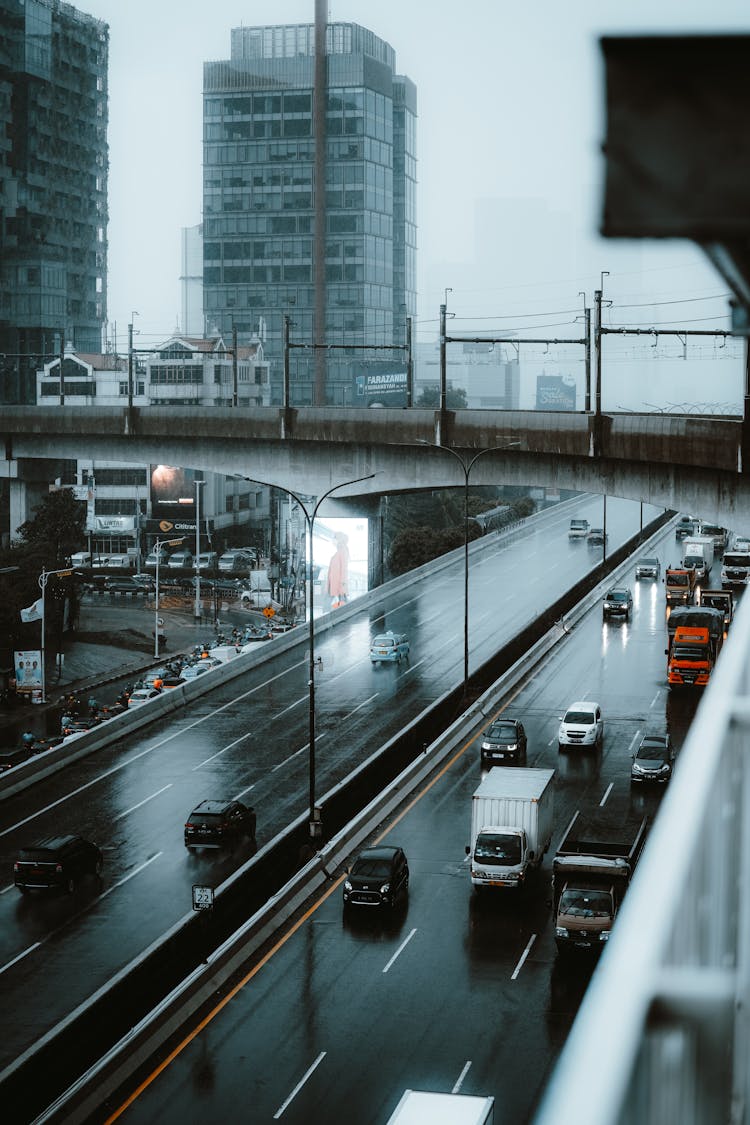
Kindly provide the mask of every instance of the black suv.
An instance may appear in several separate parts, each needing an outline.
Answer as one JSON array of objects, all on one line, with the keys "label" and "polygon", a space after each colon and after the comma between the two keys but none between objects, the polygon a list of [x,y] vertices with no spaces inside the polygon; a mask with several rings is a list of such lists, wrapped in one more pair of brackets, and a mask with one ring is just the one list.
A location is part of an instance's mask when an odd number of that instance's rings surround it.
[{"label": "black suv", "polygon": [[344,909],[350,905],[383,906],[395,907],[400,897],[408,895],[409,877],[409,869],[404,851],[399,847],[394,847],[380,845],[363,850],[355,860],[345,879],[343,890]]},{"label": "black suv", "polygon": [[184,842],[188,849],[200,847],[219,848],[227,845],[231,847],[243,836],[249,837],[254,845],[256,837],[256,812],[238,801],[216,800],[203,800],[193,811],[184,825]]},{"label": "black suv", "polygon": [[502,762],[506,760],[520,761],[525,759],[527,747],[527,739],[523,725],[519,720],[504,718],[494,721],[485,734],[481,744],[481,759],[482,765],[489,766],[497,762]]},{"label": "black suv", "polygon": [[14,876],[15,884],[23,894],[33,889],[47,889],[60,888],[72,894],[80,879],[87,875],[101,875],[103,863],[102,853],[96,845],[78,836],[67,835],[47,839],[21,849],[14,865]]}]

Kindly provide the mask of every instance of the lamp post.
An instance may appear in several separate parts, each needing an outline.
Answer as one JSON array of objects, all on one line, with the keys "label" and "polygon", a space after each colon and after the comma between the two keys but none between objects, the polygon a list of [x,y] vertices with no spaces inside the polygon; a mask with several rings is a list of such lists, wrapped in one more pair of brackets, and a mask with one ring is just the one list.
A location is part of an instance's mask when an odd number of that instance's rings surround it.
[{"label": "lamp post", "polygon": [[195,489],[196,491],[195,502],[196,526],[195,531],[195,593],[194,616],[195,620],[199,623],[201,616],[200,570],[199,562],[200,552],[200,505],[201,487],[206,484],[205,480],[195,480]]},{"label": "lamp post", "polygon": [[423,440],[419,444],[431,445],[435,448],[448,453],[459,463],[464,475],[464,662],[463,689],[464,699],[468,694],[469,666],[469,479],[472,468],[479,459],[486,454],[504,451],[519,446],[521,441],[512,442],[504,446],[482,449],[467,461],[463,457],[460,453],[448,446],[439,445]]},{"label": "lamp post", "polygon": [[155,614],[154,619],[155,623],[154,632],[154,658],[159,659],[159,629],[160,625],[159,610],[159,583],[160,555],[162,546],[177,546],[183,542],[184,537],[171,540],[166,540],[156,539],[154,545],[154,549],[156,557],[155,582]]},{"label": "lamp post", "polygon": [[[322,824],[315,808],[315,695],[314,612],[314,584],[312,575],[313,563],[313,529],[314,521],[322,503],[334,492],[342,488],[372,479],[378,474],[374,472],[364,476],[340,482],[330,488],[318,498],[308,497],[307,504],[295,493],[288,489],[280,488],[289,496],[295,500],[304,516],[310,545],[309,572],[307,579],[308,597],[308,630],[309,652],[308,672],[309,744],[309,831],[311,839],[318,839],[322,834]],[[270,487],[282,487],[262,481],[257,481]],[[308,506],[315,501],[311,511]]]}]

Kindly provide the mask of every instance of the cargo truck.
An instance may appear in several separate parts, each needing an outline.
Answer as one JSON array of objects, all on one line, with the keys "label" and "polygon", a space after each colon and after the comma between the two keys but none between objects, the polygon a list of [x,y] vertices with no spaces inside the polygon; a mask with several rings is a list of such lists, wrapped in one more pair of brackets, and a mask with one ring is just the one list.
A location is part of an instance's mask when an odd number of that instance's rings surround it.
[{"label": "cargo truck", "polygon": [[592,952],[602,949],[608,940],[617,914],[643,848],[648,824],[647,817],[631,832],[612,838],[609,833],[584,829],[576,812],[565,833],[553,861],[553,910],[555,921],[555,939],[559,952],[578,950]]},{"label": "cargo truck", "polygon": [[724,626],[725,633],[728,629],[733,617],[733,596],[731,590],[724,590],[702,589],[700,596],[700,607],[705,608],[712,608],[718,610],[723,614]]},{"label": "cargo truck", "polygon": [[665,571],[666,602],[668,606],[690,604],[694,601],[695,579],[695,572],[691,569],[668,567]]},{"label": "cargo truck", "polygon": [[508,767],[493,767],[473,794],[471,818],[471,843],[465,851],[471,857],[470,874],[473,887],[478,890],[484,888],[522,888],[531,872],[540,865],[550,844],[553,824],[553,782],[555,770],[548,769]]},{"label": "cargo truck", "polygon": [[490,1096],[469,1095],[406,1090],[386,1125],[491,1125],[494,1121],[494,1098]]},{"label": "cargo truck", "polygon": [[704,626],[681,626],[675,629],[668,661],[668,686],[673,687],[689,686],[694,687],[705,687],[710,679],[722,644],[712,638],[709,629]]},{"label": "cargo truck", "polygon": [[[667,624],[668,645],[665,651],[669,673],[672,667],[673,651],[678,640],[683,649],[692,643],[707,647],[706,657],[711,661],[708,670],[709,676],[715,664],[722,646],[724,637],[724,610],[702,604],[697,606],[676,607],[671,611]],[[695,682],[695,678],[682,681],[678,669],[683,666],[687,668],[690,662],[683,659],[686,654],[683,652],[675,666],[675,678],[669,682],[675,684]],[[707,637],[697,635],[701,631],[707,633]]]},{"label": "cargo truck", "polygon": [[714,542],[712,537],[706,536],[691,536],[684,539],[682,566],[686,569],[693,569],[695,573],[695,580],[697,584],[701,585],[708,579],[714,559]]}]

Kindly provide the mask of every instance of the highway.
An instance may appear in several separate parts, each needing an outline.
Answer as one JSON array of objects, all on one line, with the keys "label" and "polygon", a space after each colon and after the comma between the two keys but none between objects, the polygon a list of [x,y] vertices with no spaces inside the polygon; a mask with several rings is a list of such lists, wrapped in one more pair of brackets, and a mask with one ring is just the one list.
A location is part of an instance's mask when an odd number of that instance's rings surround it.
[{"label": "highway", "polygon": [[[205,797],[231,796],[256,806],[260,846],[306,809],[308,776],[307,667],[303,640],[293,651],[269,655],[263,666],[204,695],[178,716],[162,720],[76,763],[0,805],[0,860],[7,875],[0,886],[0,973],[3,999],[14,1015],[0,1043],[0,1066],[8,1064],[190,910],[192,884],[218,885],[250,855],[249,846],[228,854],[191,855],[183,847],[182,826],[189,811]],[[322,793],[461,678],[463,670],[463,556],[449,569],[385,599],[378,607],[341,622],[315,645],[324,665],[316,688],[318,793]],[[470,573],[471,667],[476,667],[595,563],[593,550],[567,541],[568,509],[549,513],[534,532],[493,548],[472,562]],[[12,863],[21,845],[71,830],[97,842],[105,854],[102,886],[91,880],[70,896],[20,896],[12,884]],[[406,666],[371,666],[368,654],[369,636],[389,626],[409,633],[413,657]],[[639,505],[610,499],[607,514],[611,549],[639,528]],[[601,523],[601,499],[584,500],[574,512]],[[644,523],[657,513],[644,506]]]},{"label": "highway", "polygon": [[[472,894],[464,848],[468,842],[470,797],[481,777],[477,739],[467,742],[431,785],[380,829],[377,838],[405,848],[412,876],[408,905],[384,918],[367,909],[344,919],[341,900],[342,871],[336,872],[329,892],[311,901],[268,951],[249,967],[216,1009],[203,1013],[203,1028],[169,1044],[175,1056],[153,1082],[143,1073],[144,1088],[119,1118],[128,1123],[235,1120],[240,1106],[243,1119],[261,1122],[351,1121],[363,1125],[383,1125],[405,1088],[495,1095],[495,1125],[518,1125],[529,1120],[571,1024],[592,967],[586,959],[560,961],[556,952],[549,908],[550,855],[536,881],[518,898],[511,892]],[[665,673],[665,598],[661,582],[631,580],[636,607],[632,623],[604,623],[597,605],[502,707],[525,722],[529,743],[527,764],[556,768],[553,851],[576,809],[614,830],[658,809],[659,793],[629,786],[632,748],[646,728],[668,724],[678,751],[696,705],[696,697],[669,696]],[[603,751],[559,753],[556,739],[559,715],[574,698],[598,699],[606,716]],[[663,565],[675,551],[672,531],[665,533],[658,552]],[[99,1120],[112,1120],[125,1103],[124,1093],[110,1102]]]}]

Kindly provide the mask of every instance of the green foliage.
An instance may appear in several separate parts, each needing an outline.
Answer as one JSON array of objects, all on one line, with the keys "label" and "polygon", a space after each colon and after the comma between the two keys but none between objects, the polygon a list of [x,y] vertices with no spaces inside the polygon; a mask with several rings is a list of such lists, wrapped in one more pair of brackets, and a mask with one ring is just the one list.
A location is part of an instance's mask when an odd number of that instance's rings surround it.
[{"label": "green foliage", "polygon": [[[397,576],[464,545],[464,531],[463,524],[459,527],[437,529],[427,526],[416,527],[399,532],[393,541],[388,557],[388,565],[392,575]],[[481,536],[481,529],[472,521],[469,525],[469,541]]]},{"label": "green foliage", "polygon": [[71,489],[65,488],[48,494],[35,510],[35,515],[19,527],[18,531],[22,543],[41,555],[48,570],[62,567],[72,553],[79,549],[84,538],[85,509],[83,504],[75,500]]},{"label": "green foliage", "polygon": [[[446,408],[451,409],[465,409],[469,406],[465,389],[448,385],[446,389]],[[424,388],[415,404],[417,407],[440,408],[440,389],[438,385],[432,385]]]}]

